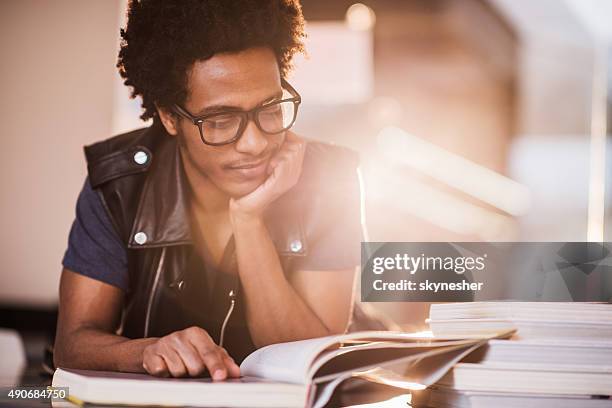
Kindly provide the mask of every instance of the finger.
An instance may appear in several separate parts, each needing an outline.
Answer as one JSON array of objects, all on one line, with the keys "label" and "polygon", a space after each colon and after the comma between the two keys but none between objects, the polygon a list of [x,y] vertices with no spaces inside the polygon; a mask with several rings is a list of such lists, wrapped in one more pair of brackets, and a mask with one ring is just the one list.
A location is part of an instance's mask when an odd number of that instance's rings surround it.
[{"label": "finger", "polygon": [[201,356],[213,380],[218,381],[223,380],[227,378],[227,370],[222,356],[215,347],[207,349]]},{"label": "finger", "polygon": [[197,351],[210,374],[213,380],[221,380],[225,379],[227,375],[227,371],[221,355],[218,350],[219,348],[204,330],[198,332],[194,331],[188,339]]},{"label": "finger", "polygon": [[237,378],[240,377],[240,368],[235,362],[231,356],[229,356],[229,355],[225,349],[221,348],[224,362],[228,371],[228,376]]},{"label": "finger", "polygon": [[188,338],[183,335],[180,337],[177,335],[173,345],[183,364],[186,368],[189,375],[193,377],[201,375],[206,368],[196,349],[188,340]]},{"label": "finger", "polygon": [[274,167],[274,168],[278,166],[281,162],[286,161],[290,158],[290,156],[287,152],[283,152],[278,154],[273,158],[270,159],[270,166]]},{"label": "finger", "polygon": [[285,151],[279,151],[276,155],[271,158],[269,162],[267,172],[268,170],[268,175],[272,174],[273,172],[281,163],[290,159],[290,155],[289,152]]},{"label": "finger", "polygon": [[294,185],[298,178],[301,167],[292,156],[281,157],[271,170],[268,177],[260,187],[264,190],[268,190],[273,192],[274,199],[281,195],[289,188]]},{"label": "finger", "polygon": [[164,360],[167,366],[170,373],[173,377],[181,377],[186,376],[187,370],[182,360],[177,352],[172,348],[168,346],[164,346],[159,354]]},{"label": "finger", "polygon": [[286,138],[279,152],[299,152],[303,150],[305,145],[306,144],[304,140],[300,138]]},{"label": "finger", "polygon": [[276,167],[276,164],[269,163],[268,167],[267,168],[266,172],[268,176],[271,175]]},{"label": "finger", "polygon": [[161,377],[169,377],[169,371],[167,366],[163,358],[158,355],[150,355],[144,359],[143,363],[143,367],[146,371],[148,373],[154,376]]},{"label": "finger", "polygon": [[296,151],[301,149],[305,144],[305,142],[301,139],[296,139],[292,140],[289,140],[286,144],[288,149],[296,150]]},{"label": "finger", "polygon": [[304,139],[295,137],[297,138],[290,139],[286,144],[286,150],[292,151],[292,152],[304,154],[303,153],[305,150],[306,146],[306,142]]},{"label": "finger", "polygon": [[273,159],[270,159],[269,164],[268,162],[267,173],[268,175],[272,174],[272,173],[277,166],[279,162],[280,161],[275,158],[271,158]]},{"label": "finger", "polygon": [[298,152],[303,149],[304,143],[301,141],[289,141],[291,142],[286,142],[281,150],[281,151]]},{"label": "finger", "polygon": [[241,376],[240,371],[240,367],[236,364],[234,360],[230,358],[224,358],[224,362],[227,369],[228,375],[230,377],[234,378],[238,378]]},{"label": "finger", "polygon": [[304,140],[294,132],[290,130],[289,129],[286,133],[286,140],[292,142],[300,142]]},{"label": "finger", "polygon": [[300,156],[296,153],[288,152],[278,159],[278,163],[275,167],[275,171],[277,171],[280,173],[288,175],[292,173],[299,168],[301,168],[301,163]]}]

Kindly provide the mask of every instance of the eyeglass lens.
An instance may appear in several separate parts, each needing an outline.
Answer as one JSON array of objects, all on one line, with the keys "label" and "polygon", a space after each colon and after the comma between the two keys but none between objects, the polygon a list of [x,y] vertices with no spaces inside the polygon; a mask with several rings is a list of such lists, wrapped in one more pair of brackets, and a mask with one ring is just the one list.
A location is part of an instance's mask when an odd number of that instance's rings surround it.
[{"label": "eyeglass lens", "polygon": [[[246,119],[246,115],[239,113],[227,113],[208,118],[202,122],[202,131],[204,139],[210,143],[221,143],[235,138],[242,127],[242,121]],[[268,105],[256,112],[255,119],[262,131],[271,134],[278,133],[286,129],[290,126],[294,119],[296,108],[293,101],[282,101]]]}]

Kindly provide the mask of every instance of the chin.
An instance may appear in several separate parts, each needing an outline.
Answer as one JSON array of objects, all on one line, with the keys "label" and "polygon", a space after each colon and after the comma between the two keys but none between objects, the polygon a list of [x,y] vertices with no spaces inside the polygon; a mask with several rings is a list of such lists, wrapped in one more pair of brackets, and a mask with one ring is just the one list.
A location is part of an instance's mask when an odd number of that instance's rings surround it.
[{"label": "chin", "polygon": [[230,184],[224,189],[228,195],[235,199],[240,198],[249,194],[257,189],[265,180],[265,178],[261,180],[251,180],[239,182],[234,182]]}]

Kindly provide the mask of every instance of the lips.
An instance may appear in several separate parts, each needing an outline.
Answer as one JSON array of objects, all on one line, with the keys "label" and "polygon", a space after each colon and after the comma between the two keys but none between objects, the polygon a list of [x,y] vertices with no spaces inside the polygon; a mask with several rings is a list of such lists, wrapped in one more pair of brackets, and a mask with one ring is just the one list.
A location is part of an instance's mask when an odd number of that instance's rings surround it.
[{"label": "lips", "polygon": [[249,163],[242,164],[229,166],[229,168],[234,170],[239,169],[246,169],[255,168],[264,164],[267,164],[267,160],[260,160],[260,161]]},{"label": "lips", "polygon": [[227,169],[235,173],[240,175],[241,177],[250,179],[253,178],[258,178],[265,175],[267,167],[269,161],[266,157],[266,159],[248,163],[243,163],[232,165],[227,167]]}]

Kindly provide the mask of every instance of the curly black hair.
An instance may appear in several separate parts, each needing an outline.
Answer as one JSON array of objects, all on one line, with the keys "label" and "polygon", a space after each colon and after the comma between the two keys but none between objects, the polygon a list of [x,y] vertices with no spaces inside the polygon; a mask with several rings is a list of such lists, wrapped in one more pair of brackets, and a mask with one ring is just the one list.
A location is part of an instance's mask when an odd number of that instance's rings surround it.
[{"label": "curly black hair", "polygon": [[291,68],[291,61],[294,54],[303,51],[304,21],[298,0],[130,0],[128,8],[127,28],[121,30],[121,43],[117,66],[126,86],[132,87],[132,97],[141,96],[144,113],[140,116],[144,121],[157,115],[155,104],[166,108],[175,103],[183,103],[187,95],[187,72],[196,61],[205,60],[218,53],[238,51],[258,46],[268,46],[275,52],[281,74],[284,78]]}]

